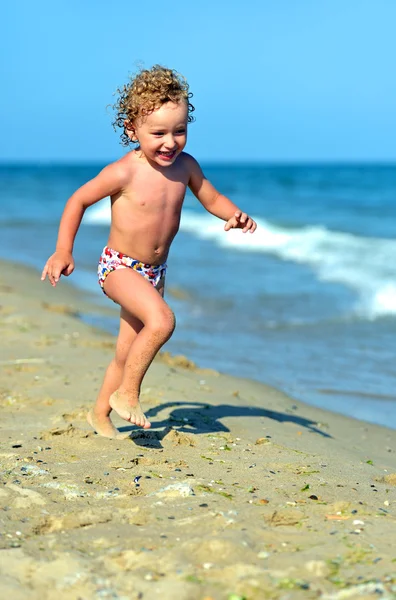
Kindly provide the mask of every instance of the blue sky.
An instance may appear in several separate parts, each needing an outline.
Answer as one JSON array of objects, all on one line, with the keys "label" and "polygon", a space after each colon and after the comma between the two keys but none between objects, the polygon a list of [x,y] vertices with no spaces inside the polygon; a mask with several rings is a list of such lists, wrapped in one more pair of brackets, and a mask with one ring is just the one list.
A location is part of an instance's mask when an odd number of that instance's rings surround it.
[{"label": "blue sky", "polygon": [[396,84],[395,69],[396,47],[396,2],[392,0],[211,0],[162,2],[85,0],[21,0],[2,8],[2,67],[0,160],[59,161],[112,161],[125,152],[111,126],[111,112],[105,107],[114,101],[113,93],[141,63],[147,67],[157,63],[176,69],[188,79],[194,98],[196,122],[190,126],[188,150],[202,161],[242,160],[247,161],[396,161]]}]

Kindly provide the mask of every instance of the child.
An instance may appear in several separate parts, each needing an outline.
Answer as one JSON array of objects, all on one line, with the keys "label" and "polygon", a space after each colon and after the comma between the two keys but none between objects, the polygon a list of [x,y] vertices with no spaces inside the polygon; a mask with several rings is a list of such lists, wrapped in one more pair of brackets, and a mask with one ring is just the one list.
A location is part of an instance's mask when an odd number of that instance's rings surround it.
[{"label": "child", "polygon": [[72,253],[74,240],[86,208],[110,195],[112,216],[109,238],[100,258],[98,270],[99,283],[104,293],[120,306],[120,326],[115,355],[107,370],[97,400],[87,417],[89,423],[98,434],[112,438],[121,436],[109,417],[113,409],[124,419],[147,430],[151,425],[140,407],[139,396],[143,377],[158,351],[171,336],[175,327],[175,316],[164,299],[166,262],[171,244],[178,230],[183,202],[187,185],[208,211],[226,222],[224,229],[241,228],[244,233],[256,231],[256,223],[226,197],[220,194],[206,178],[196,160],[184,151],[187,140],[187,124],[193,120],[187,81],[175,71],[157,65],[148,70],[142,70],[121,89],[118,101],[115,106],[117,112],[114,124],[123,129],[121,136],[123,146],[133,142],[137,147],[115,162],[107,166],[93,179],[77,190],[67,201],[61,220],[55,253],[49,258],[42,273],[41,280],[48,278],[54,288],[62,275],[69,276],[75,268]]}]

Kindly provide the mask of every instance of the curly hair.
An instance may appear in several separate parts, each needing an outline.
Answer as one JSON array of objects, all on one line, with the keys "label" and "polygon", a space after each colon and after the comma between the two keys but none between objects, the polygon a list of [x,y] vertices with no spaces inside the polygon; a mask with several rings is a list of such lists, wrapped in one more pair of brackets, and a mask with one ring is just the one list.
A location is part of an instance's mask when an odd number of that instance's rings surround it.
[{"label": "curly hair", "polygon": [[185,100],[188,108],[188,123],[195,121],[192,113],[195,109],[189,100],[193,95],[189,90],[189,86],[185,78],[174,70],[169,69],[159,65],[155,65],[150,69],[145,69],[140,71],[134,76],[122,88],[116,89],[119,96],[117,102],[112,106],[116,114],[113,123],[114,129],[119,128],[123,130],[121,136],[121,145],[126,146],[130,145],[131,140],[127,133],[133,129],[132,124],[138,117],[147,116],[167,102],[173,102],[178,103]]}]

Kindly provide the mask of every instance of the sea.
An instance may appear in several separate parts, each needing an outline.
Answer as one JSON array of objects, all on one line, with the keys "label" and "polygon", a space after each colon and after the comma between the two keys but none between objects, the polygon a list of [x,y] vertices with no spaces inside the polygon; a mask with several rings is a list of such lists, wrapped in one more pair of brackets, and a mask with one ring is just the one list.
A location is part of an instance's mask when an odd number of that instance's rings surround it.
[{"label": "sea", "polygon": [[[257,221],[258,229],[253,235],[235,231],[225,232],[223,222],[206,212],[195,197],[188,191],[183,208],[180,230],[173,243],[168,260],[167,299],[176,314],[177,328],[164,350],[185,355],[202,367],[209,367],[239,377],[254,379],[271,385],[304,402],[370,422],[396,428],[396,164],[240,164],[203,164],[205,174],[217,188]],[[103,164],[4,164],[0,165],[0,256],[41,270],[55,246],[58,224],[66,200],[76,189],[99,172]],[[98,304],[109,303],[97,284],[96,272],[98,257],[107,240],[110,220],[110,201],[105,199],[87,210],[75,244],[76,270],[68,281],[91,295]],[[83,319],[115,334],[118,326],[116,317],[83,314]]]}]

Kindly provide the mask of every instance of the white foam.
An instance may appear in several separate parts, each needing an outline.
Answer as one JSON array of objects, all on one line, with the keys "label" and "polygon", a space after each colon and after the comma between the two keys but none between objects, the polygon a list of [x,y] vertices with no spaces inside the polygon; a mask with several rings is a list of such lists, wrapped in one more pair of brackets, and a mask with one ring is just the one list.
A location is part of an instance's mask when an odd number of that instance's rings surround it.
[{"label": "white foam", "polygon": [[[276,256],[280,259],[311,266],[319,280],[343,284],[354,291],[358,295],[357,313],[367,318],[373,318],[383,315],[396,315],[396,241],[389,239],[361,237],[352,234],[332,231],[322,226],[311,226],[289,229],[274,225],[263,219],[257,219],[258,229],[254,234],[244,234],[239,230],[224,231],[224,223],[210,214],[200,214],[187,210],[183,210],[180,229],[200,239],[207,239],[220,246],[243,252],[266,253]],[[84,223],[94,225],[108,224],[110,220],[110,204],[101,202],[85,215]]]},{"label": "white foam", "polygon": [[83,220],[83,224],[94,225],[109,225],[111,220],[110,198],[105,198],[98,203],[88,209],[85,214]]}]

